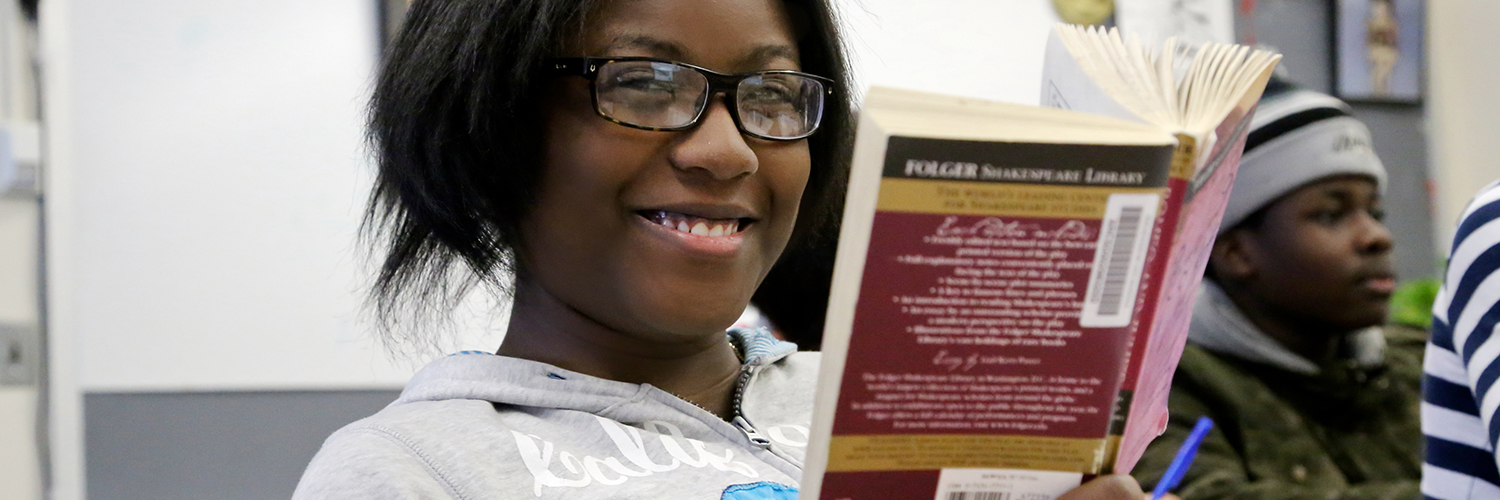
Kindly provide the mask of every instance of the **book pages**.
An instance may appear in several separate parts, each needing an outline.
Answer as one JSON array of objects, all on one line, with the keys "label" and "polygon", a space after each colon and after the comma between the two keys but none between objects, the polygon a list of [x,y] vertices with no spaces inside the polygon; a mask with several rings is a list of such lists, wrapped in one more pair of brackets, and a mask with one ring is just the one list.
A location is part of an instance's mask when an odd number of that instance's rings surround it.
[{"label": "book pages", "polygon": [[1055,31],[1048,41],[1043,77],[1041,102],[1043,106],[1066,109],[1136,121],[1143,121],[1141,117],[1123,106],[1108,92],[1099,85],[1082,66],[1077,58]]},{"label": "book pages", "polygon": [[[1190,58],[1185,71],[1168,92],[1154,94],[1167,104],[1175,103],[1176,121],[1153,122],[1154,115],[1139,118],[1175,132],[1179,138],[1158,231],[1153,237],[1149,260],[1141,278],[1132,340],[1111,432],[1117,438],[1118,450],[1112,450],[1111,471],[1129,473],[1148,443],[1166,427],[1166,399],[1173,373],[1186,339],[1192,306],[1229,193],[1254,109],[1280,55],[1229,44],[1205,43],[1191,51],[1179,51],[1170,39],[1151,62],[1157,74],[1167,75],[1184,64],[1178,57]],[[1109,44],[1116,53],[1129,48],[1115,33],[1060,25],[1053,35],[1054,39],[1087,38],[1095,42],[1067,44],[1075,51]],[[1068,58],[1076,57],[1122,65],[1142,64],[1140,59],[1070,54],[1054,65],[1050,53],[1043,79],[1055,77],[1049,71],[1069,69]],[[1077,106],[1070,108],[1112,116],[1115,111],[1107,106],[1091,109]],[[1056,100],[1093,104],[1100,99],[1081,99],[1065,93]],[[1109,80],[1114,77],[1096,67],[1089,77]],[[1090,91],[1086,86],[1074,85],[1066,88]]]}]

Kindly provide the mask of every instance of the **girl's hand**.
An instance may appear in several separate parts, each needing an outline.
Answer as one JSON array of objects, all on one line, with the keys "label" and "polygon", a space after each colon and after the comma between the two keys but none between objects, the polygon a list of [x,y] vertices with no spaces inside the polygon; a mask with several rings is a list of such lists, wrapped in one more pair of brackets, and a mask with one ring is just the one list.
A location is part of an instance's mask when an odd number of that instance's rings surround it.
[{"label": "girl's hand", "polygon": [[1127,475],[1113,475],[1096,478],[1060,496],[1057,500],[1145,500],[1145,494],[1135,479]]}]

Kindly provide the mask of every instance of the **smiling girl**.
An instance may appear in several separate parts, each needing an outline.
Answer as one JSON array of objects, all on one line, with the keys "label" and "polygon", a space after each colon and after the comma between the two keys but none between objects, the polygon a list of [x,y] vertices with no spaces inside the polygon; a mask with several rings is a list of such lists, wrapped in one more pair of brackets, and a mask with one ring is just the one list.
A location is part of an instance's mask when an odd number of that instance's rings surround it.
[{"label": "smiling girl", "polygon": [[[465,353],[439,359],[418,372],[395,404],[332,435],[308,467],[296,498],[795,498],[805,452],[818,357],[757,331],[727,331],[789,244],[806,245],[831,231],[852,130],[846,72],[833,15],[823,0],[418,0],[384,65],[372,104],[371,127],[379,158],[379,175],[369,221],[390,243],[373,293],[380,313],[389,319],[447,304],[464,290],[447,279],[458,272],[509,288],[515,301],[505,340],[497,353]],[[1071,498],[1138,499],[1140,489],[1128,477],[1109,477],[1076,489]]]}]

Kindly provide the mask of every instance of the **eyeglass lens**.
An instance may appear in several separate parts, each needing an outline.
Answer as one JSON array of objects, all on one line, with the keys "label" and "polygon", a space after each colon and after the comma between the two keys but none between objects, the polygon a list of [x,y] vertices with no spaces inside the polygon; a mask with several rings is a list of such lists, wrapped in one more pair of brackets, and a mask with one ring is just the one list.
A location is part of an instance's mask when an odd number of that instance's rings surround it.
[{"label": "eyeglass lens", "polygon": [[[694,69],[676,64],[656,61],[612,61],[600,67],[595,81],[596,103],[599,112],[608,118],[636,126],[670,129],[686,127],[699,117],[708,100],[709,82],[705,75]],[[736,89],[736,111],[745,132],[769,138],[792,138],[804,136],[817,128],[822,114],[824,84],[814,79],[794,74],[768,73],[749,76],[740,81]]]}]

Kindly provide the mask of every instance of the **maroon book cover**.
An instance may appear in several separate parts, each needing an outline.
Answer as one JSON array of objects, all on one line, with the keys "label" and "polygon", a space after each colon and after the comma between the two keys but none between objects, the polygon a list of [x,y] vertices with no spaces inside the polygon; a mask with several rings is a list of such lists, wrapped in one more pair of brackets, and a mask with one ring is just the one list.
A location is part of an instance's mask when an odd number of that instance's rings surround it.
[{"label": "maroon book cover", "polygon": [[978,498],[964,494],[1035,491],[1048,497],[1104,470],[1108,458],[1110,421],[1127,358],[1136,297],[1169,173],[1172,145],[1107,145],[968,141],[894,136],[889,138],[841,382],[819,497],[826,499]]}]

